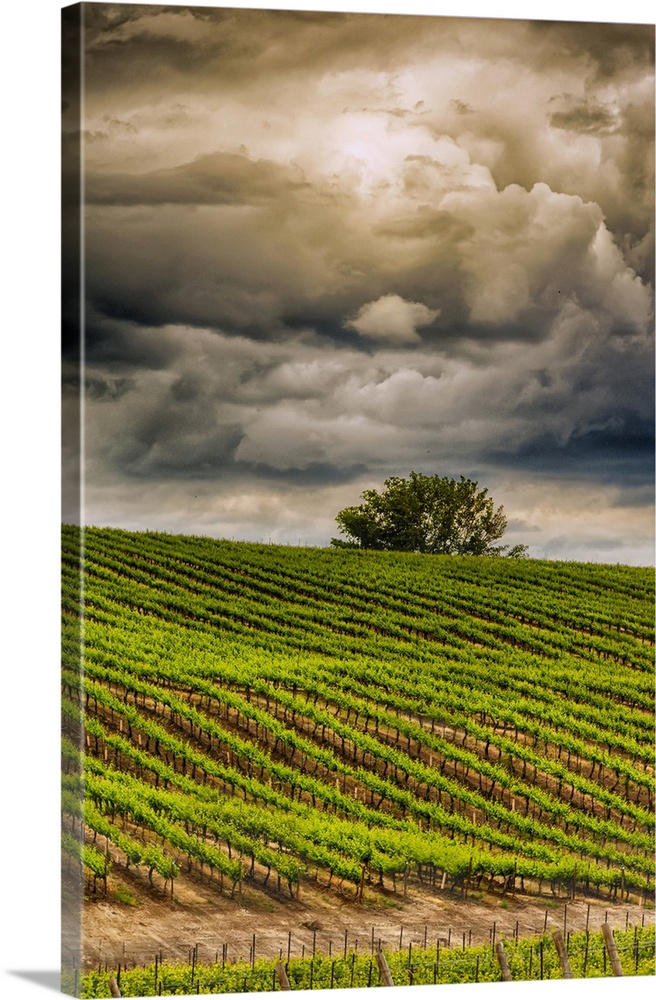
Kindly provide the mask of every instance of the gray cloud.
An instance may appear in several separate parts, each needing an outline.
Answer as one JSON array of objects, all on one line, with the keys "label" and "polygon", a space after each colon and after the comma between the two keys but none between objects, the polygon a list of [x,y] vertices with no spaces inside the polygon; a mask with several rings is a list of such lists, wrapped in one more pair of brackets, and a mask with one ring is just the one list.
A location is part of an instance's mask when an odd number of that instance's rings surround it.
[{"label": "gray cloud", "polygon": [[567,95],[569,99],[564,101],[565,106],[552,113],[549,120],[552,126],[580,133],[586,133],[600,135],[612,134],[617,128],[616,118],[610,109],[594,101],[572,99],[571,95]]},{"label": "gray cloud", "polygon": [[534,554],[649,559],[653,443],[653,50],[641,27],[354,15],[98,5],[89,8],[86,141],[87,223],[87,496],[91,521],[326,544],[337,510],[389,475],[433,471],[482,477],[512,516],[514,542],[525,525]]},{"label": "gray cloud", "polygon": [[595,83],[640,78],[645,70],[653,70],[654,60],[654,30],[651,24],[569,23],[534,21],[528,24],[529,35],[546,45],[539,54],[551,64],[564,64],[573,58],[584,57],[591,68],[590,77]]},{"label": "gray cloud", "polygon": [[219,152],[201,156],[190,162],[171,168],[136,174],[90,172],[87,178],[86,193],[88,203],[96,204],[135,205],[179,204],[188,205],[205,205],[246,204],[282,196],[285,192],[302,186],[302,179],[292,180],[286,171],[274,163],[261,160],[256,162],[241,154]]}]

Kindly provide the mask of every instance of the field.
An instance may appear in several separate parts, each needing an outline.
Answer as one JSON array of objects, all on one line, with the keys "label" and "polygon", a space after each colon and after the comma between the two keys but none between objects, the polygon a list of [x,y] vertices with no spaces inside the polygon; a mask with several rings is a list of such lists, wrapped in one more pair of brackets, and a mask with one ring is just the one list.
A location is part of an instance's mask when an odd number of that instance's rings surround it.
[{"label": "field", "polygon": [[[316,911],[336,928],[407,922],[408,905],[442,927],[445,906],[457,930],[473,925],[482,940],[481,913],[535,913],[570,904],[570,913],[622,914],[622,925],[652,923],[654,799],[653,570],[620,566],[292,548],[109,529],[84,529],[84,575],[79,574],[80,531],[63,528],[63,813],[64,874],[83,867],[87,879],[86,966],[104,963],[96,942],[114,932],[133,947],[142,906],[221,914],[217,943],[248,922],[276,928],[263,949],[274,959],[286,924],[316,941]],[[174,943],[160,936],[150,951],[176,955]]]}]

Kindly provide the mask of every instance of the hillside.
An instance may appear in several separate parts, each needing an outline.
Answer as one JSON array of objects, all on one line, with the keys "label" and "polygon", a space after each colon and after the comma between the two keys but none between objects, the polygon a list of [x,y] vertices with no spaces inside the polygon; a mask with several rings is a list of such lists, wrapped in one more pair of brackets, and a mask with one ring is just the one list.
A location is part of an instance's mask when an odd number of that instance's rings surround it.
[{"label": "hillside", "polygon": [[[84,682],[79,689],[79,530],[65,526],[63,572],[64,847],[79,860],[81,830],[85,839],[82,862],[99,895],[108,873],[129,864],[152,894],[174,894],[181,875],[196,872],[217,896],[232,898],[247,890],[292,907],[318,887],[345,905],[413,893],[472,902],[490,892],[528,900],[594,898],[606,905],[643,903],[653,892],[654,720],[653,673],[653,570],[620,566],[293,548],[107,529],[85,529],[83,597]],[[83,726],[86,754],[82,761],[76,743]],[[83,780],[87,803],[79,809]]]}]

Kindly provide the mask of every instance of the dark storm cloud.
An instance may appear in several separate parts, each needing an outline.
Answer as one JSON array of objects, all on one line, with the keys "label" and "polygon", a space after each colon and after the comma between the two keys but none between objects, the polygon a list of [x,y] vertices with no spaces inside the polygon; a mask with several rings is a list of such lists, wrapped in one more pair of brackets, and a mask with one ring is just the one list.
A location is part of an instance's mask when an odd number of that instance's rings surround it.
[{"label": "dark storm cloud", "polygon": [[606,135],[616,130],[617,126],[615,117],[610,110],[594,101],[578,100],[570,100],[566,102],[569,106],[554,112],[550,117],[550,123],[553,127],[570,130],[581,133],[589,133],[599,135]]},{"label": "dark storm cloud", "polygon": [[96,452],[102,459],[105,472],[112,468],[123,476],[154,480],[169,478],[219,479],[226,471],[241,436],[240,428],[230,423],[229,418],[189,375],[172,381],[154,374],[149,380],[142,377],[122,386],[120,405],[108,413],[109,400],[118,400],[118,395],[110,396],[107,385],[101,395],[97,390],[99,379],[90,377],[92,389],[87,398],[87,406],[95,403],[94,412],[99,425],[94,437]]},{"label": "dark storm cloud", "polygon": [[537,21],[528,23],[529,36],[538,40],[542,45],[537,54],[552,64],[584,56],[592,69],[592,78],[597,82],[615,81],[623,77],[635,78],[654,68],[654,25],[576,22],[566,23]]},{"label": "dark storm cloud", "polygon": [[85,391],[88,398],[96,400],[117,400],[132,388],[132,381],[128,378],[119,378],[111,379],[99,377],[90,377],[85,380]]},{"label": "dark storm cloud", "polygon": [[654,196],[655,188],[654,165],[654,109],[651,101],[637,102],[630,101],[622,108],[620,129],[623,140],[623,152],[618,158],[618,165],[623,181],[615,199],[604,205],[609,226],[616,235],[617,242],[623,248],[627,261],[645,280],[653,285],[655,268],[654,251]]},{"label": "dark storm cloud", "polygon": [[137,216],[126,210],[99,213],[93,223],[98,240],[89,251],[89,288],[97,310],[110,316],[144,325],[185,324],[252,332],[255,336],[270,338],[280,328],[280,316],[289,310],[292,301],[303,302],[309,294],[314,269],[312,258],[301,245],[295,245],[282,230],[272,231],[272,218],[227,210],[189,211],[183,206],[166,205],[156,212],[147,208]]},{"label": "dark storm cloud", "polygon": [[[333,72],[359,65],[364,54],[368,63],[390,71],[404,56],[401,42],[423,46],[422,25],[417,17],[319,12],[224,9],[195,7],[175,8],[145,6],[133,8],[129,17],[106,5],[88,5],[94,9],[89,30],[89,65],[96,80],[108,91],[129,87],[139,92],[167,82],[171,90],[191,88],[202,94],[215,89],[217,82],[230,89],[252,85],[254,81],[271,78],[274,87],[280,78],[324,71]],[[123,69],[120,78],[115,74],[117,52]]]},{"label": "dark storm cloud", "polygon": [[540,475],[578,480],[582,476],[601,485],[620,483],[622,496],[638,494],[641,503],[653,502],[654,454],[654,440],[653,427],[649,421],[637,422],[635,414],[629,413],[626,418],[617,415],[605,428],[573,434],[564,444],[551,435],[539,434],[532,440],[523,442],[517,450],[492,450],[488,457],[504,466]]},{"label": "dark storm cloud", "polygon": [[[253,464],[252,470],[253,474],[264,483],[268,482],[290,487],[299,486],[314,488],[328,486],[334,487],[357,482],[361,477],[367,473],[367,468],[363,463],[346,466],[333,465],[329,463],[314,463],[310,465],[297,468],[293,467],[285,469],[274,468],[264,463]],[[240,468],[235,466],[236,471]]]},{"label": "dark storm cloud", "polygon": [[285,170],[273,163],[260,160],[256,162],[243,155],[217,152],[199,157],[191,162],[172,168],[137,174],[109,173],[88,173],[86,190],[88,203],[130,205],[180,204],[192,205],[245,204],[282,196],[285,192],[302,186],[302,180],[293,181]]},{"label": "dark storm cloud", "polygon": [[[356,501],[363,487],[412,467],[421,471],[476,472],[491,485],[507,472],[516,485],[521,478],[575,485],[584,481],[593,491],[618,483],[620,492],[608,501],[625,509],[643,509],[650,492],[649,419],[643,405],[613,405],[612,358],[605,365],[585,363],[577,369],[543,356],[545,345],[534,345],[522,371],[509,371],[501,356],[485,367],[469,366],[421,351],[363,353],[281,343],[266,346],[195,330],[158,331],[180,348],[175,369],[135,370],[128,381],[121,375],[121,394],[95,391],[87,401],[90,449],[95,461],[90,463],[89,478],[101,502],[104,478],[118,477],[117,482],[150,482],[155,489],[165,482],[213,483],[220,497],[239,493],[247,482],[258,497],[259,518],[271,526],[278,519],[264,499],[292,491],[288,503],[302,503],[303,490],[341,488],[340,498],[320,502],[327,533],[338,506]],[[640,395],[640,370],[647,371],[649,352],[635,351],[615,390],[631,389]],[[547,366],[531,370],[530,358]],[[616,372],[625,353],[613,358]]]},{"label": "dark storm cloud", "polygon": [[160,328],[141,327],[129,319],[123,322],[118,318],[112,318],[89,309],[87,313],[85,329],[86,355],[91,371],[96,366],[102,365],[106,370],[126,372],[145,370],[161,370],[174,367],[183,354],[183,345]]},{"label": "dark storm cloud", "polygon": [[92,520],[248,537],[325,541],[334,533],[334,513],[389,475],[418,471],[481,476],[512,514],[516,541],[524,524],[540,554],[614,552],[639,561],[648,547],[653,397],[653,42],[641,27],[163,7],[99,5],[90,9],[85,132],[87,284],[87,494]]}]

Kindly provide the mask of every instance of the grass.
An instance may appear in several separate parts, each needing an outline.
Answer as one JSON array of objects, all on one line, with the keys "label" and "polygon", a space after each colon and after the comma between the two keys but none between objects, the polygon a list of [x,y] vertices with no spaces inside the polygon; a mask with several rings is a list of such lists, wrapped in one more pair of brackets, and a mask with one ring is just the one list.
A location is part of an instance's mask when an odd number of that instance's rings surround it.
[{"label": "grass", "polygon": [[114,898],[120,903],[127,906],[139,906],[138,902],[129,890],[124,885],[120,884],[114,888]]}]

